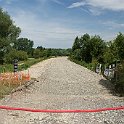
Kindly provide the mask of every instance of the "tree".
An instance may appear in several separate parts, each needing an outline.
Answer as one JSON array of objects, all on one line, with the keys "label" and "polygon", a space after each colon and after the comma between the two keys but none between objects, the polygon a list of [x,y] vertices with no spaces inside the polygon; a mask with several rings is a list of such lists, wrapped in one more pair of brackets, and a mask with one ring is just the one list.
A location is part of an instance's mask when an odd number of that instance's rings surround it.
[{"label": "tree", "polygon": [[105,44],[101,38],[99,37],[101,36],[96,36],[96,35],[92,37],[88,34],[87,33],[85,34],[80,38],[76,37],[75,41],[72,48],[73,57],[79,60],[82,60],[86,62],[87,63],[91,63],[93,58],[100,62],[103,62],[103,53],[105,48]]},{"label": "tree", "polygon": [[103,54],[103,56],[105,64],[110,64],[118,60],[119,60],[119,58],[117,48],[114,42],[115,41],[110,41],[106,43],[106,48]]},{"label": "tree", "polygon": [[38,46],[37,49],[41,50],[41,51],[45,49],[41,46]]},{"label": "tree", "polygon": [[82,55],[82,60],[83,60],[88,63],[91,63],[92,61],[92,57],[91,53],[92,49],[92,44],[90,39],[90,35],[89,34],[85,34],[81,37],[80,42],[81,49]]},{"label": "tree", "polygon": [[120,60],[123,60],[124,58],[124,35],[121,33],[119,33],[114,41],[114,43],[116,47],[117,53],[119,57]]},{"label": "tree", "polygon": [[77,60],[81,61],[82,59],[81,53],[81,49],[77,49],[72,53],[72,57]]},{"label": "tree", "polygon": [[77,37],[79,36],[77,36],[72,47],[72,51],[77,50],[75,49],[80,49],[80,39]]},{"label": "tree", "polygon": [[91,40],[91,42],[92,46],[91,44],[92,48],[92,52],[91,50],[92,57],[98,61],[98,62],[103,63],[104,62],[103,58],[103,54],[106,48],[106,46],[105,42],[101,39],[99,35],[96,35],[92,37]]},{"label": "tree", "polygon": [[14,44],[14,48],[17,50],[21,50],[27,52],[29,56],[31,54],[32,56],[33,52],[33,45],[34,45],[33,41],[30,40],[26,38],[19,38]]},{"label": "tree", "polygon": [[19,35],[21,31],[20,28],[15,26],[12,20],[8,14],[9,13],[5,12],[1,9],[0,10],[0,60],[3,60],[4,56],[8,51],[8,48],[11,48],[8,46],[12,45],[12,44],[16,39]]},{"label": "tree", "polygon": [[40,49],[35,49],[33,55],[34,58],[40,58],[41,57],[41,53]]}]

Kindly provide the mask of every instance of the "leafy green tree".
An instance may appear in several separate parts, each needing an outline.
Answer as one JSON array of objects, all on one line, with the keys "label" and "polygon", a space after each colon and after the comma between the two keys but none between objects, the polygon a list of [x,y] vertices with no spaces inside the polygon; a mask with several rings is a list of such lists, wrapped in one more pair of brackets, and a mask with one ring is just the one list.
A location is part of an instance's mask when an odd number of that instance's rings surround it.
[{"label": "leafy green tree", "polygon": [[28,55],[33,54],[33,45],[34,45],[33,41],[30,40],[26,38],[20,38],[15,42],[14,47],[16,50],[20,50],[24,51],[28,53]]},{"label": "leafy green tree", "polygon": [[109,64],[114,62],[115,57],[113,53],[109,47],[108,50],[107,48],[103,56],[104,58],[104,62],[109,65]]},{"label": "leafy green tree", "polygon": [[72,54],[72,58],[80,61],[82,60],[81,51],[81,49],[76,49]]},{"label": "leafy green tree", "polygon": [[40,58],[42,56],[41,53],[40,49],[35,49],[33,53],[33,57],[36,58]]},{"label": "leafy green tree", "polygon": [[38,46],[37,49],[41,50],[41,51],[45,49],[46,48],[41,47],[43,46]]},{"label": "leafy green tree", "polygon": [[117,48],[114,42],[112,41],[106,43],[106,48],[103,54],[103,56],[105,64],[110,64],[118,60],[119,60],[119,58]]},{"label": "leafy green tree", "polygon": [[72,47],[72,51],[77,50],[75,49],[80,49],[80,39],[77,37],[79,36],[77,36]]},{"label": "leafy green tree", "polygon": [[16,40],[19,35],[21,31],[20,28],[15,26],[12,20],[8,14],[9,13],[5,12],[1,9],[0,10],[0,60],[3,60],[4,56],[10,49],[7,49],[11,47],[12,43]]},{"label": "leafy green tree", "polygon": [[121,33],[119,33],[114,41],[115,47],[116,45],[116,50],[118,54],[120,60],[123,60],[124,58],[124,35]]},{"label": "leafy green tree", "polygon": [[[96,36],[90,37],[90,35],[89,34],[85,34],[79,39],[77,36],[76,38],[72,48],[73,58],[75,55],[78,60],[82,60],[86,62],[87,63],[91,63],[93,59],[95,59],[100,62],[103,62],[103,53],[105,48],[105,44],[101,38],[99,37],[101,36]],[[77,51],[76,49],[77,49],[78,49]],[[75,49],[76,51],[75,53]],[[79,52],[81,53],[78,53]],[[80,58],[77,58],[78,57]]]},{"label": "leafy green tree", "polygon": [[81,49],[82,55],[82,60],[83,60],[88,63],[92,62],[92,57],[91,53],[92,49],[92,44],[90,39],[90,35],[89,34],[85,34],[81,37],[80,42]]},{"label": "leafy green tree", "polygon": [[91,37],[91,47],[92,45],[91,51],[92,57],[98,61],[98,62],[103,63],[104,61],[103,55],[106,48],[106,46],[105,42],[101,39],[99,35],[94,35],[96,36]]},{"label": "leafy green tree", "polygon": [[46,53],[47,57],[51,56],[52,50],[51,48],[47,49],[46,48]]}]

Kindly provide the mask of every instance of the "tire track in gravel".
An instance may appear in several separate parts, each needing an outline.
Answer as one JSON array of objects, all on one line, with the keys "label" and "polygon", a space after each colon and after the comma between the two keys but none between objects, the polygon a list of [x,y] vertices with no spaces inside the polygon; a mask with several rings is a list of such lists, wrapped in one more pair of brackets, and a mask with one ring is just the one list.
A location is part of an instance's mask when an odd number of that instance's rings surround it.
[{"label": "tire track in gravel", "polygon": [[[107,86],[110,83],[101,76],[81,66],[69,61],[66,57],[59,57],[57,58],[53,58],[42,62],[35,65],[30,68],[30,72],[32,77],[37,78],[38,82],[29,87],[26,91],[18,92],[14,93],[12,96],[8,96],[4,99],[0,101],[0,105],[6,105],[16,107],[24,107],[38,109],[68,109],[66,110],[75,109],[93,109],[109,107],[124,106],[124,98],[120,98],[115,96],[112,96],[106,88],[101,85],[102,83],[106,83]],[[15,123],[22,124],[124,124],[124,111],[109,111],[97,113],[64,113],[60,114],[38,113],[23,112],[15,111],[10,111],[0,110],[0,124],[17,124]]]}]

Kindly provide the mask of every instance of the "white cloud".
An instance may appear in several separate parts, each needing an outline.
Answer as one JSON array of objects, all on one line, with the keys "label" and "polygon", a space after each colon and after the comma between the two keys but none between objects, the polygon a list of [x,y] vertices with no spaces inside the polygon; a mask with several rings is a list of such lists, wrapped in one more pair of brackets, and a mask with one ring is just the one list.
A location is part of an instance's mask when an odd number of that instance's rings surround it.
[{"label": "white cloud", "polygon": [[43,4],[45,4],[47,2],[51,1],[57,4],[63,5],[63,2],[59,0],[36,0]]},{"label": "white cloud", "polygon": [[[91,35],[100,35],[103,39],[107,40],[111,40],[118,32],[109,31],[109,30],[99,32],[94,30],[88,30],[83,28],[82,30],[77,30],[72,28],[68,28],[67,26],[60,23],[59,22],[43,21],[40,19],[34,14],[30,12],[20,11],[18,11],[18,12],[13,18],[18,26],[22,29],[21,37],[26,37],[34,41],[35,45],[35,47],[41,45],[45,47],[63,48],[67,48],[71,47],[76,36],[80,36],[84,34],[84,33],[88,33]],[[116,26],[124,26],[124,24],[119,24],[113,23],[115,22],[111,22],[107,21],[109,22],[103,23],[101,21],[101,24],[112,26],[113,26],[116,24]]]},{"label": "white cloud", "polygon": [[58,4],[63,5],[62,1],[61,3],[60,0],[51,0],[54,2]]},{"label": "white cloud", "polygon": [[[34,14],[30,12],[20,11],[18,11],[18,12],[13,18],[18,26],[22,29],[21,37],[26,37],[34,41],[35,45],[35,47],[41,45],[44,47],[59,48],[67,48],[72,47],[73,42],[76,36],[80,36],[79,37],[85,33],[87,33],[91,35],[100,35],[103,39],[108,40],[112,40],[118,32],[108,30],[97,32],[99,31],[92,30],[88,30],[83,28],[82,30],[77,30],[72,28],[68,28],[67,26],[60,23],[59,22],[43,21],[40,19]],[[101,21],[102,24],[107,25],[113,25],[116,23],[110,22],[102,23]],[[124,26],[124,24],[120,24],[117,26]]]},{"label": "white cloud", "polygon": [[109,29],[118,29],[116,28],[120,29],[118,28],[124,28],[124,23],[119,23],[112,21],[107,21],[102,23],[104,24],[104,25],[109,27]]},{"label": "white cloud", "polygon": [[98,10],[100,9],[94,8],[89,8],[89,10],[93,15],[97,16],[102,14],[102,11]]},{"label": "white cloud", "polygon": [[6,2],[5,0],[6,4],[11,4],[13,2],[10,0],[6,0]]},{"label": "white cloud", "polygon": [[80,2],[76,2],[69,6],[68,8],[74,8],[82,6],[84,6],[86,3],[82,1]]},{"label": "white cloud", "polygon": [[68,7],[69,8],[74,8],[83,6],[87,5],[93,7],[98,8],[103,10],[108,9],[106,10],[120,11],[124,11],[124,0],[84,0],[82,1],[73,3],[73,4]]},{"label": "white cloud", "polygon": [[10,3],[14,2],[18,0],[0,0],[3,1],[6,3],[4,4],[12,4]]}]

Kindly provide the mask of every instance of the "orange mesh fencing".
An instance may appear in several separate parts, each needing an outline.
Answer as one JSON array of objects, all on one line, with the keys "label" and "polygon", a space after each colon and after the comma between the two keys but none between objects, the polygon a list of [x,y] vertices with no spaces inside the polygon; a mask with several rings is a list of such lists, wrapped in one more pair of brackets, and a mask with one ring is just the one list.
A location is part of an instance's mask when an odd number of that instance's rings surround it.
[{"label": "orange mesh fencing", "polygon": [[14,72],[10,73],[1,73],[0,76],[0,84],[5,85],[10,85],[8,86],[13,85],[21,85],[25,83],[25,82],[30,80],[30,76],[29,71],[27,73],[21,72],[20,72],[12,73]]}]

